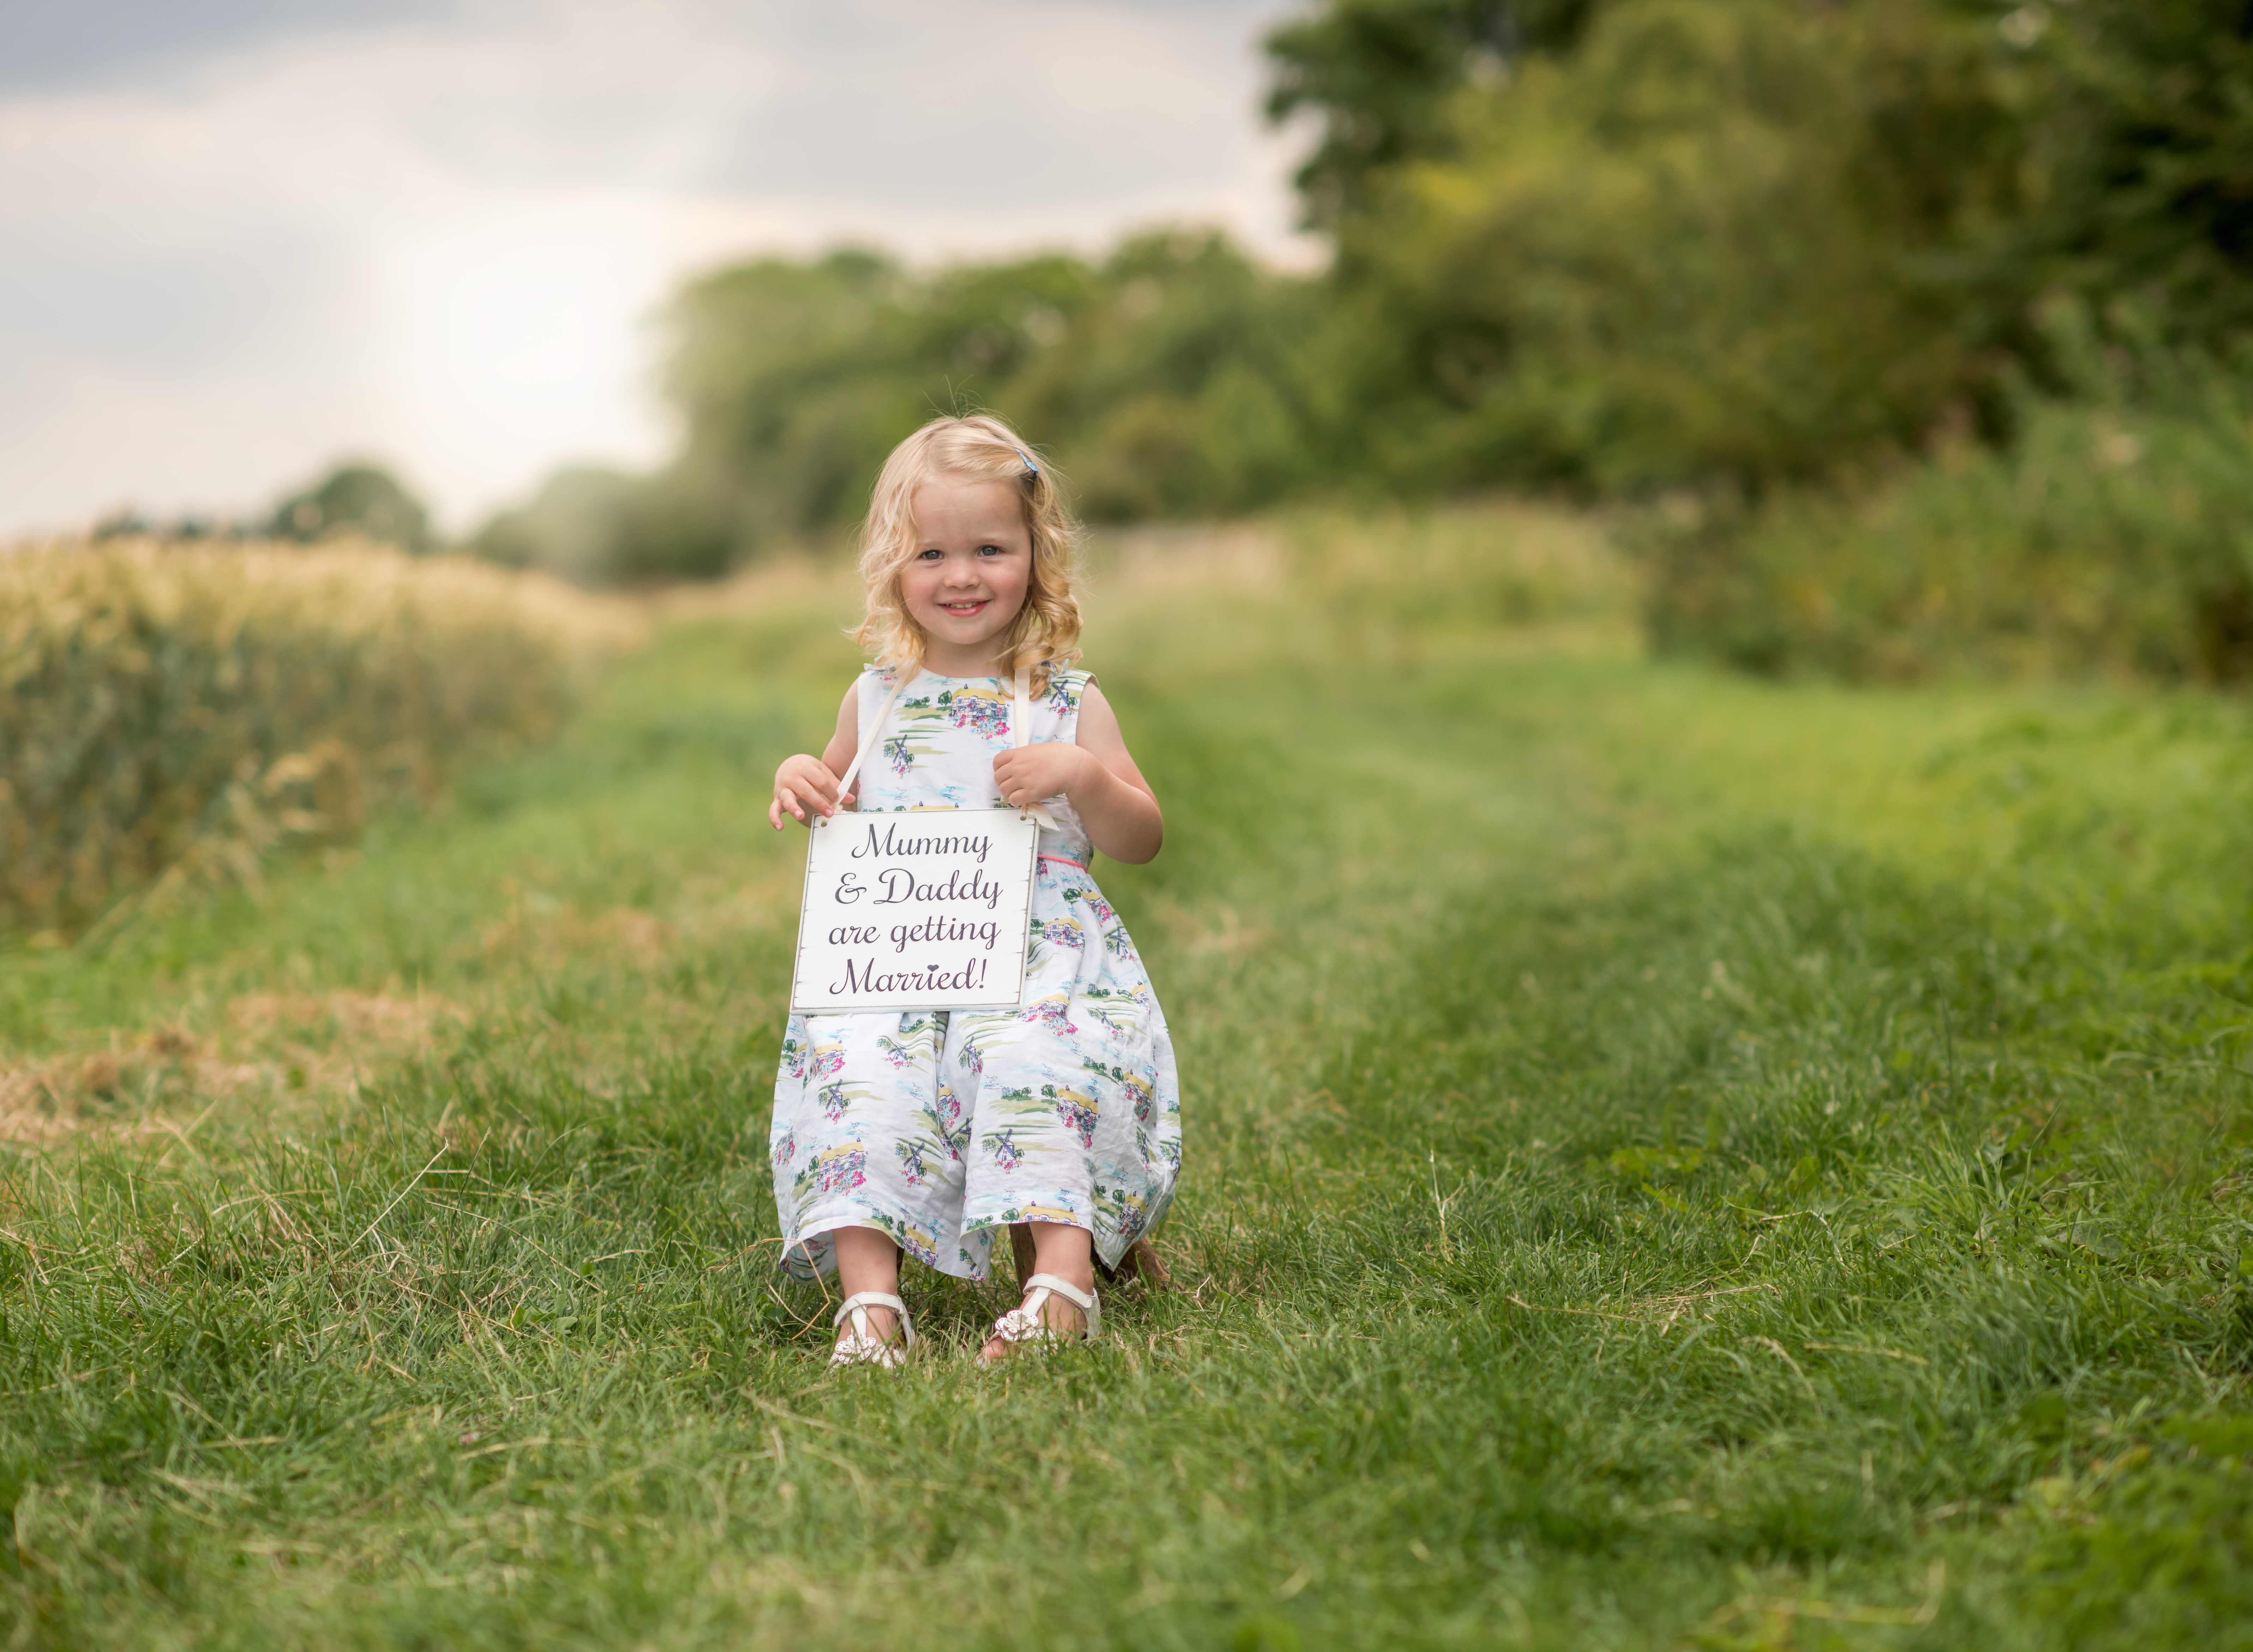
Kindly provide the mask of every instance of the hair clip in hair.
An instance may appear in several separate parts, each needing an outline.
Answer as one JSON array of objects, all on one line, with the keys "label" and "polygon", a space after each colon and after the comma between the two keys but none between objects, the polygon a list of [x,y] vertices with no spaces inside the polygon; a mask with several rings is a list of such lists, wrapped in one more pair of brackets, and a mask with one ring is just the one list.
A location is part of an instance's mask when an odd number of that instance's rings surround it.
[{"label": "hair clip in hair", "polygon": [[1039,473],[1038,467],[1023,449],[1017,449],[1020,457],[1026,465],[1028,471],[1031,476],[1037,477]]}]

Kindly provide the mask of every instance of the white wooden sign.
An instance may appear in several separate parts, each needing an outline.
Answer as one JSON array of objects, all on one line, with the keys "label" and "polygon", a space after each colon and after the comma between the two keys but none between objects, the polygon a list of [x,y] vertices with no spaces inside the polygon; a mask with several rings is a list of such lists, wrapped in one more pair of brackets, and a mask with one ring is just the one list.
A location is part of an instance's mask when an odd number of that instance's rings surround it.
[{"label": "white wooden sign", "polygon": [[1028,949],[1029,904],[1041,826],[1014,809],[850,812],[813,819],[811,832],[791,1007],[801,1013],[1015,1008],[1021,1006]]}]

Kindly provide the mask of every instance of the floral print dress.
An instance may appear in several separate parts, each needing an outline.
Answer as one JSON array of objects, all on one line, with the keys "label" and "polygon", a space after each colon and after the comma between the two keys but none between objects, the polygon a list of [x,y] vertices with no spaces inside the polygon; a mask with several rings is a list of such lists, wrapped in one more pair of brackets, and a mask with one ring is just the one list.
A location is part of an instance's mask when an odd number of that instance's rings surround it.
[{"label": "floral print dress", "polygon": [[[846,1226],[875,1227],[925,1265],[963,1278],[985,1279],[995,1230],[1022,1221],[1064,1222],[1091,1230],[1097,1255],[1110,1267],[1163,1219],[1181,1164],[1179,1095],[1172,1047],[1163,1015],[1130,937],[1089,871],[1092,845],[1067,799],[1048,800],[1060,830],[1043,829],[1031,905],[1024,1008],[1008,1011],[792,1014],[784,1041],[769,1140],[786,1269],[803,1279],[834,1270],[831,1230]],[[1012,685],[1006,678],[955,679],[924,671],[908,684],[859,780],[859,811],[1001,807],[992,762],[1012,745]],[[1030,707],[1032,742],[1073,740],[1088,673],[1056,668]],[[898,680],[889,671],[871,666],[857,684],[861,742]]]}]

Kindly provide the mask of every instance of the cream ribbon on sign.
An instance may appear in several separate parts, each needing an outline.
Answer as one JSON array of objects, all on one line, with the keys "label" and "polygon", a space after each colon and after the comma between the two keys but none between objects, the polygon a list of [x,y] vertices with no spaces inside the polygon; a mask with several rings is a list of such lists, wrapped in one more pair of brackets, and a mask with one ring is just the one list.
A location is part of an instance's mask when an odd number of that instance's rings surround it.
[{"label": "cream ribbon on sign", "polygon": [[[864,763],[881,740],[883,727],[910,680],[903,676],[883,702],[840,784],[839,797],[847,794]],[[1030,743],[1029,666],[1020,665],[1015,672],[1011,725],[1013,747],[1021,749]],[[1019,811],[1049,830],[1062,830],[1060,823],[1042,803],[1036,802]]]}]

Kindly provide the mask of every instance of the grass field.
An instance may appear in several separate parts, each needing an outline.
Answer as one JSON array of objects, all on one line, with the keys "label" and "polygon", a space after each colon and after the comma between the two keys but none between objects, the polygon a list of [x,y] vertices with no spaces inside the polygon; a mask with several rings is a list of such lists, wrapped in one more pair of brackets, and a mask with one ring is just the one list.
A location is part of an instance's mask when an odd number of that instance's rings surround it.
[{"label": "grass field", "polygon": [[1858,692],[1759,684],[1646,660],[1593,531],[1570,520],[1495,511],[1439,533],[1399,522],[1151,541],[1105,561],[1089,651],[1170,814],[1167,852],[1150,868],[1101,869],[1169,1007],[1184,1075],[1189,1172],[1162,1246],[1182,1289],[1109,1302],[1099,1349],[980,1375],[969,1355],[1008,1290],[910,1277],[931,1356],[902,1377],[828,1374],[820,1299],[778,1290],[763,1147],[802,850],[758,820],[774,761],[819,739],[852,665],[834,587],[779,576],[672,615],[555,744],[461,783],[437,808],[381,822],[356,851],[277,868],[262,903],[222,895],[69,949],[0,952],[0,1636],[14,1646],[436,1648],[2127,1647],[2253,1645],[2253,726],[2229,701],[2082,687]]}]

